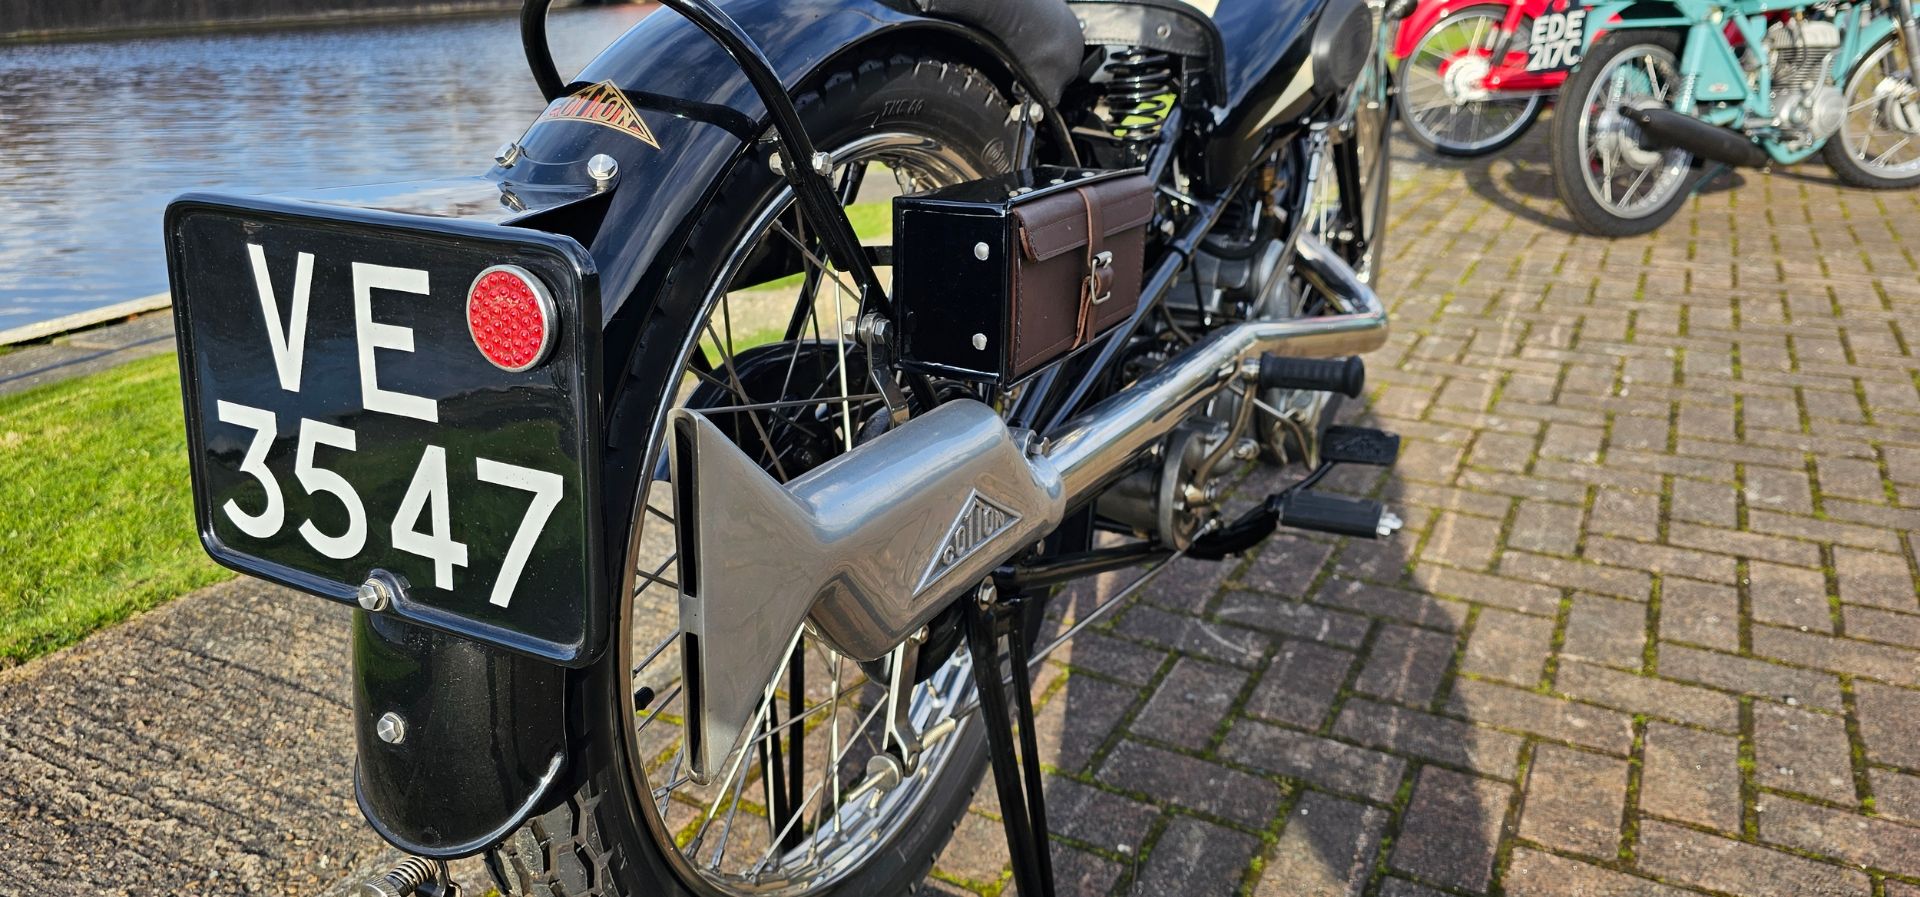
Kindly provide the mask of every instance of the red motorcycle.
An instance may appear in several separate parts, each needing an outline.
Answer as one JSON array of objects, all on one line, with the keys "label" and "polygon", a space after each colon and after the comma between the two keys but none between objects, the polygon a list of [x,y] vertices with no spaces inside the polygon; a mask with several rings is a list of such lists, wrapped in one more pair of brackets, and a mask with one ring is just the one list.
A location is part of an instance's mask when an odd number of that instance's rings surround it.
[{"label": "red motorcycle", "polygon": [[1565,0],[1420,0],[1411,14],[1399,24],[1391,50],[1399,99],[1399,114],[1410,136],[1420,145],[1442,155],[1465,157],[1484,155],[1506,147],[1523,135],[1579,58],[1584,9]]}]

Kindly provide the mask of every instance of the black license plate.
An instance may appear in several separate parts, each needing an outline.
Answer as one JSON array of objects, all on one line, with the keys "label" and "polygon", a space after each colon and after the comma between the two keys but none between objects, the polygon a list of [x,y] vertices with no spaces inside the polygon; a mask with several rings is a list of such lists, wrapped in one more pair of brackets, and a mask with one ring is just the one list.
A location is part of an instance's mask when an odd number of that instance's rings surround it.
[{"label": "black license plate", "polygon": [[1547,12],[1532,20],[1528,36],[1526,72],[1548,72],[1569,70],[1580,62],[1584,41],[1584,27],[1588,9],[1573,6],[1562,12]]},{"label": "black license plate", "polygon": [[[392,614],[500,647],[571,665],[588,663],[603,639],[604,578],[595,526],[599,511],[594,370],[600,314],[591,257],[569,238],[489,225],[271,200],[186,197],[168,208],[167,235],[199,531],[208,553],[226,566],[325,597],[353,603],[361,584],[378,571],[400,585]],[[478,274],[499,265],[517,266],[546,285],[558,321],[545,362],[516,374],[487,361],[469,330],[465,301]]]}]

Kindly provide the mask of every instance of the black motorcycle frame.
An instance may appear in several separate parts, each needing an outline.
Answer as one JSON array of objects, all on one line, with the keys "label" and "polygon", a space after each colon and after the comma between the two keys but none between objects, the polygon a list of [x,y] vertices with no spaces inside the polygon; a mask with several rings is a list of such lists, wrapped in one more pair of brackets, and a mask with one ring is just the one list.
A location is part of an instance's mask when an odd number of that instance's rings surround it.
[{"label": "black motorcycle frame", "polygon": [[[667,265],[727,167],[767,151],[767,129],[802,209],[836,264],[857,280],[867,309],[887,314],[891,305],[825,175],[814,170],[814,149],[788,94],[845,54],[882,45],[941,49],[988,69],[1029,113],[1024,151],[1043,144],[1064,164],[1079,164],[1065,117],[1043,102],[1017,59],[988,34],[883,0],[743,0],[724,13],[712,0],[662,0],[677,16],[652,15],[597,58],[569,85],[554,70],[539,28],[549,0],[528,0],[523,18],[528,56],[543,92],[552,98],[597,81],[612,80],[642,108],[665,111],[655,131],[664,153],[602,128],[568,132],[565,144],[535,145],[559,137],[530,131],[524,145],[528,158],[585,158],[599,152],[615,157],[632,187],[582,195],[566,188],[582,181],[575,165],[506,165],[489,173],[505,194],[528,200],[509,224],[573,237],[590,250],[599,270],[603,310],[599,380],[605,408],[604,553],[609,563],[621,562],[644,454],[646,412],[659,397],[621,395],[623,367],[634,356],[641,299],[656,292]],[[356,769],[356,793],[363,810],[386,840],[412,853],[437,859],[469,855],[492,845],[568,788],[561,759],[581,746],[564,744],[562,720],[595,716],[583,705],[583,678],[517,655],[411,627],[385,624],[355,612],[355,718],[362,758]],[[1173,107],[1142,161],[1150,177],[1180,210],[1149,267],[1137,309],[1094,348],[1041,373],[1011,410],[1009,424],[1045,433],[1114,386],[1122,350],[1165,296],[1258,162],[1304,131],[1312,115],[1340,95],[1371,56],[1351,54],[1354,23],[1371,35],[1372,17],[1361,0],[1298,0],[1277,5],[1265,26],[1228,48],[1236,59],[1213,61],[1244,76],[1216,87],[1212,96]],[[441,721],[421,734],[449,748],[464,739],[490,745],[484,753],[415,745],[416,753],[438,758],[433,770],[381,763],[374,731],[381,711]],[[502,712],[542,737],[478,738],[502,722]],[[670,92],[647,92],[647,78],[669,71],[679,80]],[[1176,160],[1191,179],[1186,194],[1166,185]],[[1293,73],[1310,64],[1315,84],[1304,92],[1292,89]],[[419,669],[415,677],[371,675],[370,670]],[[710,52],[716,43],[735,65],[715,66]],[[625,587],[624,571],[608,569],[607,582]],[[432,682],[466,684],[454,689],[423,687]],[[691,27],[706,40],[685,40]]]}]

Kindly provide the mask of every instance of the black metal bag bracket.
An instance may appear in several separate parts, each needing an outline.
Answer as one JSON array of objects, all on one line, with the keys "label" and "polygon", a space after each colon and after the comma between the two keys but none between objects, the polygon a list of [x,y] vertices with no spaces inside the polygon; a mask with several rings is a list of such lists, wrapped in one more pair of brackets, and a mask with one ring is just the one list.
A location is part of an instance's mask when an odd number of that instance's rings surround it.
[{"label": "black metal bag bracket", "polygon": [[[1032,705],[1025,614],[1029,601],[1019,594],[986,605],[976,600],[964,601],[964,624],[987,735],[994,779],[1016,884],[1020,894],[1053,897],[1054,887],[1042,779]],[[998,643],[1005,636],[1012,681],[1002,680]],[[1009,707],[1007,689],[1010,685],[1014,703]]]}]

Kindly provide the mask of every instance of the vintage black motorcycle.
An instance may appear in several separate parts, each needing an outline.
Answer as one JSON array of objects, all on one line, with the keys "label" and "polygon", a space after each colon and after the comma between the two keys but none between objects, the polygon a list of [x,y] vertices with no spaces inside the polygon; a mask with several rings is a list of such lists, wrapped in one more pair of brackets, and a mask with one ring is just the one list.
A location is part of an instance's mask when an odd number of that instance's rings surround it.
[{"label": "vintage black motorcycle", "polygon": [[[363,886],[365,894],[448,893],[443,859],[482,854],[508,894],[899,894],[917,889],[991,762],[1021,893],[1052,893],[1027,669],[1177,558],[1220,559],[1254,546],[1280,526],[1376,538],[1399,526],[1382,505],[1313,490],[1335,464],[1392,464],[1397,437],[1332,422],[1341,397],[1361,393],[1364,354],[1386,340],[1386,311],[1372,289],[1385,213],[1389,97],[1377,34],[1411,3],[1374,11],[1361,0],[667,0],[569,82],[556,73],[543,37],[547,0],[528,0],[521,17],[530,63],[551,105],[482,175],[268,197],[185,195],[166,221],[200,534],[210,554],[230,567],[358,607],[353,622],[358,802],[378,833],[415,858]],[[1295,484],[1235,514],[1221,508],[1226,479],[1257,458],[1304,465]],[[1140,578],[1061,625],[1044,610],[1060,583],[1124,569]]]}]

